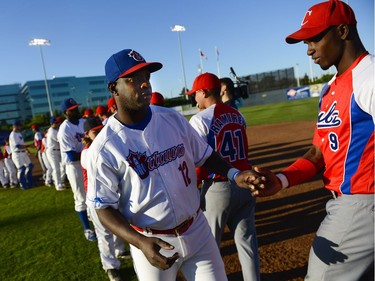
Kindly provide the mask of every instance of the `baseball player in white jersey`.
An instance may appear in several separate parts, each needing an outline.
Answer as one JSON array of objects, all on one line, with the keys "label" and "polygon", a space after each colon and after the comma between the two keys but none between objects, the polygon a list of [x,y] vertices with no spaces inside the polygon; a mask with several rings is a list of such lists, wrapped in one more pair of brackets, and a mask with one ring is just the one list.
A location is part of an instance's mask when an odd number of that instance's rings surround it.
[{"label": "baseball player in white jersey", "polygon": [[59,144],[57,135],[59,127],[62,121],[63,121],[61,117],[53,117],[49,120],[51,125],[47,132],[48,137],[47,140],[47,144],[46,155],[52,169],[52,175],[54,184],[57,191],[65,190],[62,179],[62,170],[63,168],[61,162],[60,144]]},{"label": "baseball player in white jersey", "polygon": [[37,157],[43,171],[43,178],[45,181],[46,183],[47,170],[47,166],[44,162],[43,160],[41,146],[42,148],[42,143],[43,135],[40,131],[40,128],[38,124],[32,124],[31,128],[34,133],[34,145],[37,151]]},{"label": "baseball player in white jersey", "polygon": [[10,187],[9,186],[9,178],[7,170],[6,170],[4,158],[5,158],[1,148],[0,149],[0,182],[4,188]]},{"label": "baseball player in white jersey", "polygon": [[88,162],[88,203],[95,207],[101,222],[115,234],[130,244],[134,267],[139,280],[175,280],[179,269],[187,280],[218,281],[227,279],[223,262],[217,245],[206,220],[200,209],[200,197],[197,185],[195,167],[203,164],[208,170],[227,176],[243,187],[250,188],[249,182],[255,178],[253,172],[249,171],[240,172],[220,157],[196,132],[190,125],[184,116],[172,109],[149,105],[151,97],[150,73],[158,70],[163,66],[158,62],[147,63],[139,53],[130,49],[125,49],[113,55],[108,59],[105,67],[108,86],[117,103],[117,113],[109,118],[108,122],[95,139],[89,149]]},{"label": "baseball player in white jersey", "polygon": [[46,168],[45,177],[45,185],[50,187],[53,186],[52,167],[49,162],[46,152],[47,146],[47,131],[43,136],[42,141],[41,154],[43,162]]},{"label": "baseball player in white jersey", "polygon": [[78,109],[79,105],[73,98],[67,98],[62,103],[61,107],[66,119],[60,126],[57,136],[60,144],[60,148],[62,163],[65,164],[67,177],[69,181],[74,197],[75,209],[84,227],[84,234],[87,240],[92,241],[96,241],[96,237],[95,232],[92,231],[88,218],[86,208],[86,194],[84,188],[84,182],[82,170],[80,162],[80,155],[84,145],[82,141],[84,134],[84,130],[83,125],[85,120],[80,117],[80,113]]},{"label": "baseball player in white jersey", "polygon": [[[119,270],[121,265],[121,263],[117,257],[118,255],[124,256],[125,251],[124,242],[116,236],[107,228],[101,223],[95,210],[92,205],[88,205],[88,209],[90,217],[94,225],[98,241],[98,247],[103,268],[107,274],[110,281],[122,281],[121,275]],[[87,167],[88,149],[97,135],[104,126],[99,117],[87,117],[84,124],[85,135],[83,139],[85,146],[81,154],[81,162],[84,178],[86,193],[89,188],[87,176]]]},{"label": "baseball player in white jersey", "polygon": [[27,148],[31,145],[25,145],[25,143],[21,131],[21,127],[22,125],[20,121],[16,120],[13,125],[13,129],[9,137],[9,144],[11,149],[12,155],[12,159],[17,169],[17,174],[18,180],[20,184],[21,189],[27,189],[33,187],[34,183],[33,182],[33,178],[32,171],[34,166],[31,161],[27,153]]},{"label": "baseball player in white jersey", "polygon": [[12,154],[11,151],[9,144],[9,138],[8,136],[5,140],[4,151],[4,160],[5,166],[8,172],[8,174],[10,185],[11,188],[15,188],[18,184],[17,174],[17,170],[13,161],[11,157]]}]

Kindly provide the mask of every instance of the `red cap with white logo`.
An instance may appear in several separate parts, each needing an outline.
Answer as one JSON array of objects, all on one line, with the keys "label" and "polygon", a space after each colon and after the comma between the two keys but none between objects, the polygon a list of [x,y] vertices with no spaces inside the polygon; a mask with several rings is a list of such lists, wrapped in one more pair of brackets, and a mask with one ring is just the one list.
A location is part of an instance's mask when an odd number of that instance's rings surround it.
[{"label": "red cap with white logo", "polygon": [[301,28],[297,31],[286,37],[286,42],[290,44],[298,43],[298,42],[312,38],[316,36],[324,31],[331,26],[343,24],[355,25],[357,22],[353,11],[350,6],[342,1],[336,0],[329,0],[329,1],[317,4],[313,6],[306,12],[301,24]]}]

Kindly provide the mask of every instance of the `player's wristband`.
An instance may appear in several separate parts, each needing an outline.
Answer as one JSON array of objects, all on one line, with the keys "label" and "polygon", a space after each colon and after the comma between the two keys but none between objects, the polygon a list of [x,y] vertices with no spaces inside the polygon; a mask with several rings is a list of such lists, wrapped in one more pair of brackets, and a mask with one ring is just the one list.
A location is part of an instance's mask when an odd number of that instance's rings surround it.
[{"label": "player's wristband", "polygon": [[235,182],[235,177],[236,177],[239,172],[240,174],[240,170],[239,170],[235,168],[231,168],[231,170],[230,168],[227,174],[227,177],[230,181]]},{"label": "player's wristband", "polygon": [[287,178],[288,182],[288,186],[292,186],[305,182],[309,180],[315,176],[319,170],[317,166],[314,163],[307,159],[303,158],[299,158],[291,165],[282,171],[280,172]]},{"label": "player's wristband", "polygon": [[282,186],[282,190],[286,189],[289,185],[289,182],[287,178],[284,174],[280,173],[276,174],[276,177],[279,179]]}]

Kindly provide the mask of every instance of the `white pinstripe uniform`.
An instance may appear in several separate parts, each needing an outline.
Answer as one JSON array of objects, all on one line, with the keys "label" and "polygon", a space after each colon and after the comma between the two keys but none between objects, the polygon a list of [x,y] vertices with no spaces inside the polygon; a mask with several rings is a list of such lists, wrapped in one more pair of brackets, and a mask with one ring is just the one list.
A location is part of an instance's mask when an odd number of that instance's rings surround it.
[{"label": "white pinstripe uniform", "polygon": [[5,156],[4,160],[6,168],[7,169],[10,183],[10,186],[13,187],[17,185],[18,185],[17,173],[17,169],[11,157],[11,150],[9,145],[5,145],[4,148],[4,152]]},{"label": "white pinstripe uniform", "polygon": [[[110,231],[109,229],[102,224],[95,210],[92,205],[88,205],[88,211],[95,228],[95,232],[97,236],[98,241],[98,245],[102,266],[105,271],[109,269],[119,269],[122,263],[115,257],[119,254],[124,252],[124,242]],[[83,169],[87,170],[88,150],[86,147],[82,152],[81,157],[81,164]],[[88,185],[87,189],[91,188]]]},{"label": "white pinstripe uniform", "polygon": [[48,129],[47,136],[48,134],[46,152],[47,158],[51,166],[52,170],[52,175],[56,190],[57,189],[62,189],[62,171],[63,169],[61,161],[60,145],[58,141],[58,129],[51,127]]},{"label": "white pinstripe uniform", "polygon": [[82,138],[84,135],[84,128],[83,130],[84,119],[80,119],[76,125],[66,119],[60,126],[58,133],[58,140],[60,144],[60,148],[62,163],[65,164],[66,169],[66,173],[74,195],[75,209],[77,212],[86,211],[86,194],[84,188],[83,175],[81,166],[80,161],[70,161],[66,152],[70,151],[74,151],[80,153],[85,145],[82,142]]},{"label": "white pinstripe uniform", "polygon": [[53,182],[52,171],[52,167],[47,157],[46,151],[47,147],[47,138],[45,135],[42,139],[42,143],[44,147],[44,151],[41,151],[41,156],[46,169],[45,176],[46,174],[45,181],[45,185],[51,186],[52,180]]},{"label": "white pinstripe uniform", "polygon": [[[21,186],[21,188],[29,188],[33,186],[32,177],[32,171],[33,165],[27,153],[25,148],[19,148],[18,145],[25,145],[25,143],[22,135],[20,132],[12,131],[9,137],[9,144],[11,149],[12,155],[12,159],[17,169],[17,176]],[[26,174],[29,177],[25,177]]]},{"label": "white pinstripe uniform", "polygon": [[0,147],[0,181],[3,187],[8,187],[9,183],[8,174],[5,165],[4,156]]}]

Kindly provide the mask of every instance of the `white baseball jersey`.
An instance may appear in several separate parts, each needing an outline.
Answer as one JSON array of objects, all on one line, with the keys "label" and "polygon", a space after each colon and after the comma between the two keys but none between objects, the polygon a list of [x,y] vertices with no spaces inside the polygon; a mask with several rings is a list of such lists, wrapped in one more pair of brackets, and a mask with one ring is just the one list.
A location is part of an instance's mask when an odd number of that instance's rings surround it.
[{"label": "white baseball jersey", "polygon": [[26,152],[26,148],[20,148],[17,146],[21,145],[25,145],[25,143],[22,134],[19,132],[12,131],[10,134],[9,139],[9,143],[12,153],[12,159],[17,169],[21,169],[23,167],[28,167],[32,164],[30,159],[27,153]]},{"label": "white baseball jersey", "polygon": [[172,109],[156,106],[150,106],[147,120],[135,126],[125,126],[113,116],[109,118],[108,122],[95,139],[89,149],[88,168],[88,183],[90,187],[87,195],[88,199],[87,203],[99,209],[109,206],[119,210],[127,218],[128,222],[139,227],[149,227],[155,229],[169,229],[173,228],[195,215],[199,206],[199,192],[197,187],[195,167],[203,164],[212,152],[212,148],[202,139],[181,114]]},{"label": "white baseball jersey", "polygon": [[80,153],[85,145],[81,142],[84,135],[84,130],[83,125],[85,121],[84,119],[79,119],[78,124],[74,124],[68,120],[64,120],[60,127],[58,131],[58,140],[60,144],[62,163],[65,164],[70,164],[71,162],[67,156],[66,152],[70,151],[74,151]]},{"label": "white baseball jersey", "polygon": [[47,145],[48,149],[52,149],[50,150],[56,149],[60,150],[60,145],[58,141],[58,129],[50,127],[47,132],[48,137],[47,140]]},{"label": "white baseball jersey", "polygon": [[10,134],[9,139],[9,145],[12,153],[20,151],[25,151],[25,148],[20,149],[20,148],[16,147],[20,145],[25,145],[25,143],[22,134],[19,132],[12,131]]}]

